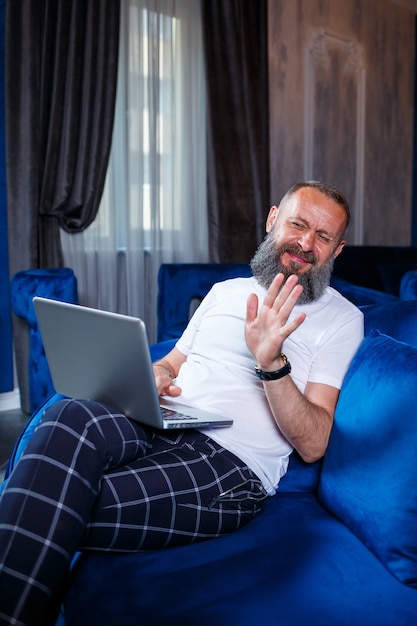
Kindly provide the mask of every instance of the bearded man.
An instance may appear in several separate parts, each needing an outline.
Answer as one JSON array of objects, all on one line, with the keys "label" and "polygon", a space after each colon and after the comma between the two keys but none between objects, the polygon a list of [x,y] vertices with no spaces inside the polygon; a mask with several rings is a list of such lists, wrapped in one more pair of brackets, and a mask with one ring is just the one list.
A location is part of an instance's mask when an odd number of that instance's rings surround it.
[{"label": "bearded man", "polygon": [[[334,258],[342,251],[351,213],[344,196],[331,185],[311,181],[295,185],[269,213],[266,224],[267,235],[251,262],[253,277],[233,279],[215,285],[199,307],[175,347],[153,367],[158,394],[231,417],[234,425],[223,429],[175,431],[169,435],[138,424],[100,404],[83,400],[61,401],[49,408],[10,478],[0,502],[0,616],[0,623],[53,624],[62,598],[62,587],[74,552],[78,549],[128,551],[162,548],[215,537],[243,526],[261,511],[266,498],[274,495],[294,449],[309,463],[325,454],[342,379],[363,336],[363,314],[329,285]],[[51,482],[51,463],[55,471]]]}]

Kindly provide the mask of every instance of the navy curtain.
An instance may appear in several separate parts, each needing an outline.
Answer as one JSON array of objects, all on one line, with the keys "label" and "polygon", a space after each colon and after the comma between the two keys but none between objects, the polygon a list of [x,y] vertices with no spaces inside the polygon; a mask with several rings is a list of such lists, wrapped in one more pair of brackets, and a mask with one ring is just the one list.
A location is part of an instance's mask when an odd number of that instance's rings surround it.
[{"label": "navy curtain", "polygon": [[83,230],[94,220],[99,204],[106,174],[112,134],[117,77],[120,0],[6,0],[6,87],[7,177],[11,271],[40,267],[53,267],[62,264],[59,227],[74,232]]},{"label": "navy curtain", "polygon": [[207,82],[208,134],[208,204],[210,257],[213,262],[226,262],[247,263],[264,235],[265,219],[270,206],[268,72],[267,0],[203,0],[203,27]]},{"label": "navy curtain", "polygon": [[6,188],[5,145],[4,78],[4,50],[5,0],[0,0],[0,393],[7,392],[13,390],[13,370],[11,324],[9,280],[8,241],[7,232],[7,211]]},{"label": "navy curtain", "polygon": [[[117,78],[120,0],[6,0],[5,97],[6,118],[8,231],[10,274],[26,269],[60,267],[63,261],[60,239],[60,226],[71,232],[81,231],[95,219],[103,190],[111,145]],[[13,332],[19,385],[25,411],[28,392],[27,366],[29,349],[29,335],[25,322],[13,316]]]}]

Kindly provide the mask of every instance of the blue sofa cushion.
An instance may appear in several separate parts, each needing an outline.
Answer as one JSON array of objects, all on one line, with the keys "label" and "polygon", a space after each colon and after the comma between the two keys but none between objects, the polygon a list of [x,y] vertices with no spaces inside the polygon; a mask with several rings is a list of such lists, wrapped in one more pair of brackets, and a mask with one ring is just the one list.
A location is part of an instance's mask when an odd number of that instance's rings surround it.
[{"label": "blue sofa cushion", "polygon": [[343,385],[335,416],[335,421],[322,469],[319,486],[319,500],[356,534],[392,573],[402,582],[417,588],[417,465],[416,461],[417,439],[417,420],[414,415],[417,402],[417,348],[374,331],[364,339],[350,366]]},{"label": "blue sofa cushion", "polygon": [[417,347],[417,299],[409,301],[398,300],[395,302],[387,302],[383,304],[377,304],[362,306],[360,307],[364,315],[364,327],[365,335],[370,334],[373,330],[377,330],[381,333],[389,336],[401,341]]},{"label": "blue sofa cushion", "polygon": [[287,472],[280,480],[278,489],[280,493],[306,493],[311,492],[315,493],[317,491],[322,463],[321,459],[313,463],[308,463],[303,460],[295,449],[290,456]]},{"label": "blue sofa cushion", "polygon": [[400,298],[403,300],[413,300],[417,299],[417,270],[410,270],[405,273],[402,277],[400,285]]},{"label": "blue sofa cushion", "polygon": [[243,529],[224,537],[177,548],[133,554],[101,553],[83,553],[75,564],[65,605],[65,626],[136,626],[140,624],[151,626],[413,626],[417,623],[417,592],[395,579],[354,534],[319,504],[314,494],[278,493],[268,500],[262,513]]}]

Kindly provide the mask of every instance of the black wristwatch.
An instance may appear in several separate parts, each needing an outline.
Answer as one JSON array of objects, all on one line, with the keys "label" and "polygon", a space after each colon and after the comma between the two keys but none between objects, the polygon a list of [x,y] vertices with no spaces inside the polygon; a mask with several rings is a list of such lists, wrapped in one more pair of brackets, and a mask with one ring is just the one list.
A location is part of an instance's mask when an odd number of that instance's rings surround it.
[{"label": "black wristwatch", "polygon": [[288,359],[285,354],[281,353],[280,356],[284,362],[284,366],[278,370],[271,372],[263,371],[257,364],[255,367],[255,372],[258,378],[263,381],[268,381],[277,380],[287,375],[291,372],[291,365]]}]

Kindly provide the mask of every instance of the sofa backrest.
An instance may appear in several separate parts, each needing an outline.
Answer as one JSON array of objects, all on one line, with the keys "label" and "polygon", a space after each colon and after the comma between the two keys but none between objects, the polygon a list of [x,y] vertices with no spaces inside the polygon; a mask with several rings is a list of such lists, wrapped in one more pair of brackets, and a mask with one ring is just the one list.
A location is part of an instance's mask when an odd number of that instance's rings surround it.
[{"label": "sofa backrest", "polygon": [[[158,330],[157,341],[160,342],[177,338],[181,335],[197,305],[216,282],[237,277],[247,277],[252,275],[250,266],[245,264],[189,263],[161,264],[158,277]],[[399,298],[389,293],[353,284],[334,275],[331,280],[331,285],[357,306],[361,307],[365,305],[387,305],[397,302]],[[394,316],[394,311],[401,309],[403,315],[407,314],[407,306],[402,309],[388,306],[387,310]],[[375,309],[372,315],[373,320],[378,312],[382,315],[382,309]],[[389,322],[385,319],[384,326]]]},{"label": "sofa backrest", "polygon": [[157,341],[160,342],[179,337],[185,328],[194,309],[215,283],[231,278],[242,277],[248,277],[252,275],[250,266],[246,264],[198,263],[161,264],[158,276],[158,330]]},{"label": "sofa backrest", "polygon": [[347,245],[340,255],[336,257],[334,265],[334,275],[354,284],[380,291],[384,291],[399,296],[402,276],[407,272],[417,268],[417,247],[409,246],[375,246],[365,245],[361,246]]},{"label": "sofa backrest", "polygon": [[393,302],[399,299],[398,297],[390,293],[373,289],[371,288],[353,284],[337,276],[332,276],[331,278],[330,285],[338,291],[350,301],[359,307],[360,306],[371,304],[380,304],[388,302]]}]

